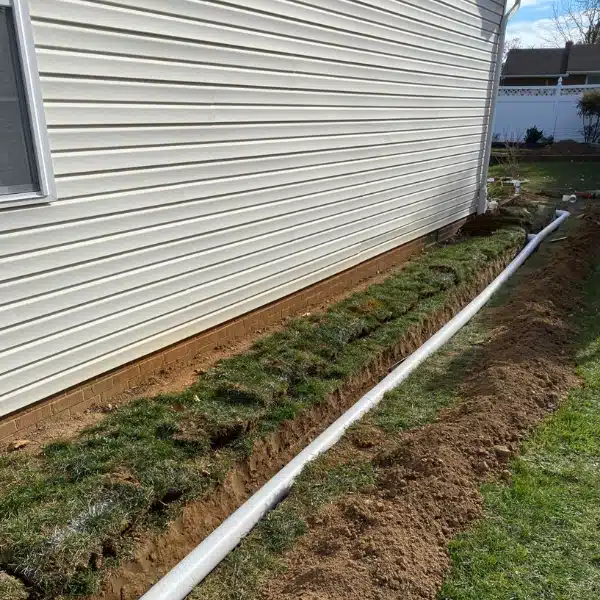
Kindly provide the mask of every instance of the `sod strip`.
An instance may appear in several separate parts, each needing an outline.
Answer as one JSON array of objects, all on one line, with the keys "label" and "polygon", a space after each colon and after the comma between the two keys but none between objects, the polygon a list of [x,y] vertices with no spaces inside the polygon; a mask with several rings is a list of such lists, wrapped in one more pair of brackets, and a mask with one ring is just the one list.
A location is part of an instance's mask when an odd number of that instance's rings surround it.
[{"label": "sod strip", "polygon": [[327,401],[329,396],[395,346],[410,328],[425,321],[456,291],[475,283],[489,265],[510,258],[522,244],[526,235],[521,228],[506,228],[487,237],[471,238],[426,252],[390,278],[344,300],[323,313],[294,320],[283,330],[262,339],[245,353],[220,361],[183,392],[142,399],[123,406],[73,440],[49,444],[38,457],[16,454],[0,455],[0,569],[22,580],[38,598],[89,594],[97,590],[105,568],[112,566],[131,548],[132,532],[151,526],[164,526],[184,503],[206,495],[222,482],[234,463],[249,456],[255,443],[286,422]]}]

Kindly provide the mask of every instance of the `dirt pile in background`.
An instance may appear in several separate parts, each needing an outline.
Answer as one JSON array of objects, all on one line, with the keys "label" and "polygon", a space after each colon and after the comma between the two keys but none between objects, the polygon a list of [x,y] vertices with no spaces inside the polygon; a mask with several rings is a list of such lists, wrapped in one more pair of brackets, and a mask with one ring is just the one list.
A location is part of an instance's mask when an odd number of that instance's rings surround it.
[{"label": "dirt pile in background", "polygon": [[510,477],[506,465],[524,435],[549,412],[555,409],[562,394],[577,384],[571,360],[574,332],[570,319],[581,301],[583,284],[594,267],[600,239],[600,211],[593,209],[584,214],[574,235],[552,247],[552,259],[515,290],[508,302],[487,312],[493,336],[483,350],[478,366],[468,375],[460,391],[463,403],[443,411],[436,423],[404,433],[381,450],[365,431],[343,442],[358,456],[370,455],[378,469],[379,483],[374,493],[353,495],[352,500],[329,505],[312,520],[309,533],[286,557],[287,572],[266,583],[260,597],[272,600],[299,598],[310,600],[435,599],[449,565],[446,547],[451,538],[480,515],[482,505],[477,486],[494,474]]}]

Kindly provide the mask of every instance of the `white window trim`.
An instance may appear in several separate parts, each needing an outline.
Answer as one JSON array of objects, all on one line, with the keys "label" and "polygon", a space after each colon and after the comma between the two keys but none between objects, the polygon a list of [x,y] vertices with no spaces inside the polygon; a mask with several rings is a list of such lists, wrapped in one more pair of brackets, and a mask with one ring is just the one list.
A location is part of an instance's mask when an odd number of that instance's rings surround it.
[{"label": "white window trim", "polygon": [[32,135],[34,155],[40,187],[40,191],[0,196],[0,209],[52,202],[57,198],[56,189],[45,116],[38,67],[28,4],[29,0],[0,0],[0,7],[8,7],[12,9],[20,59],[23,72],[23,79]]}]

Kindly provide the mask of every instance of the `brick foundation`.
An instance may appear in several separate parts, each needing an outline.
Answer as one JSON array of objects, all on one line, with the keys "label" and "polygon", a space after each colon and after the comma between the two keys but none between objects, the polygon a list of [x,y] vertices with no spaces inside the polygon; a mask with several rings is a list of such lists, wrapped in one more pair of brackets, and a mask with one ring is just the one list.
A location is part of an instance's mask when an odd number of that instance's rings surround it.
[{"label": "brick foundation", "polygon": [[0,443],[24,436],[39,423],[55,420],[69,419],[71,415],[84,412],[94,405],[102,404],[133,387],[141,385],[164,368],[189,363],[200,354],[208,354],[217,347],[230,343],[270,326],[277,324],[290,315],[302,312],[325,301],[331,296],[349,291],[363,280],[403,263],[432,243],[446,240],[456,233],[467,220],[463,219],[442,228],[435,232],[375,257],[347,270],[246,314],[94,378],[0,419]]}]

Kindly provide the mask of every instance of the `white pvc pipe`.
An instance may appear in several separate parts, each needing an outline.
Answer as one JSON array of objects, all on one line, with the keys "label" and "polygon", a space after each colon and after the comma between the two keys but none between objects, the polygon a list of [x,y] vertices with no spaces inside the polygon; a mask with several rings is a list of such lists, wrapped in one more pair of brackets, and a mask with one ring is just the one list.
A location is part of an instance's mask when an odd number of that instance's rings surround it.
[{"label": "white pvc pipe", "polygon": [[229,517],[198,546],[145,594],[141,600],[183,600],[240,542],[243,537],[271,510],[287,495],[295,479],[309,462],[332,447],[343,435],[348,428],[379,403],[386,392],[396,387],[410,375],[421,363],[440,348],[477,314],[493,295],[517,270],[548,235],[559,227],[570,214],[566,211],[557,211],[555,220],[529,241],[525,247],[507,267],[489,286],[407,359],[338,419],[283,468],[244,504]]}]

